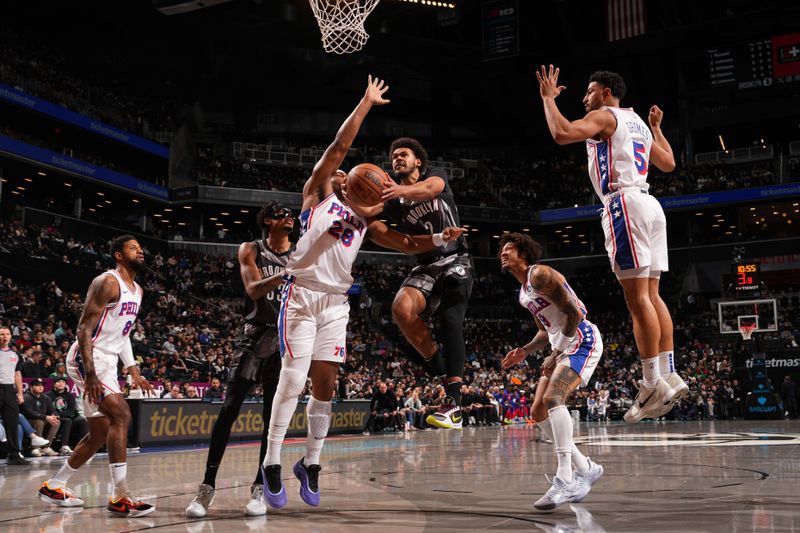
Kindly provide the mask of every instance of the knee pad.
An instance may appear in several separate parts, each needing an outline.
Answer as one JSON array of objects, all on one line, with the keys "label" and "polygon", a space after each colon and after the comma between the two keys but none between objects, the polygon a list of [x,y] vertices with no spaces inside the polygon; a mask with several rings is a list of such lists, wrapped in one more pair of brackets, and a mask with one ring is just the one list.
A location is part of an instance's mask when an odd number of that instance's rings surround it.
[{"label": "knee pad", "polygon": [[329,429],[332,409],[332,401],[323,401],[317,400],[312,396],[309,400],[306,411],[308,422],[308,434],[317,439],[322,439],[326,437]]},{"label": "knee pad", "polygon": [[291,368],[283,368],[280,373],[280,377],[276,393],[286,397],[298,397],[304,390],[307,378],[307,374]]}]

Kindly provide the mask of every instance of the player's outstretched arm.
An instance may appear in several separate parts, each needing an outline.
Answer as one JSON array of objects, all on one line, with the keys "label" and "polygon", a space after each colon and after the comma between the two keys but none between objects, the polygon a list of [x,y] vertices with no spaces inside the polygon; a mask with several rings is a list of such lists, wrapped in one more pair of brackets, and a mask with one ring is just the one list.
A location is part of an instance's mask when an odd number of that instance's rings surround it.
[{"label": "player's outstretched arm", "polygon": [[583,315],[564,285],[564,278],[555,270],[545,265],[538,265],[535,269],[531,269],[528,279],[535,289],[549,297],[553,302],[566,317],[565,323],[557,339],[551,344],[554,351],[562,352],[573,342],[579,322],[583,319]]},{"label": "player's outstretched arm", "polygon": [[554,100],[567,87],[558,85],[559,68],[554,68],[551,64],[548,71],[543,64],[535,73],[540,86],[540,93],[543,103],[546,121],[551,134],[555,141],[560,145],[580,142],[600,136],[605,138],[611,134],[616,126],[616,120],[611,113],[597,110],[591,111],[582,119],[570,122],[567,118],[562,115]]},{"label": "player's outstretched arm", "polygon": [[238,252],[238,259],[240,266],[240,274],[247,296],[253,300],[258,300],[281,285],[283,273],[282,271],[267,278],[262,278],[261,274],[256,264],[257,246],[251,242],[245,242],[240,245]]},{"label": "player's outstretched arm", "polygon": [[430,235],[407,235],[393,230],[379,220],[373,219],[368,222],[368,238],[380,246],[407,254],[414,255],[431,251],[444,244],[458,239],[467,229],[463,228],[447,227],[442,233]]},{"label": "player's outstretched arm", "polygon": [[674,170],[676,166],[673,152],[669,143],[663,134],[660,126],[663,118],[663,112],[657,105],[653,105],[650,109],[648,118],[653,136],[653,143],[651,147],[650,160],[655,166],[664,172],[670,172]]},{"label": "player's outstretched arm", "polygon": [[78,345],[85,372],[85,396],[95,405],[99,404],[102,392],[102,386],[96,374],[93,358],[93,345],[92,340],[93,332],[108,304],[117,301],[119,297],[119,285],[112,275],[100,275],[93,280],[88,290],[82,314],[78,322],[77,335]]},{"label": "player's outstretched arm", "polygon": [[390,102],[382,96],[390,89],[383,81],[370,75],[368,79],[368,84],[364,96],[353,111],[344,122],[337,133],[334,140],[314,167],[312,174],[304,186],[303,193],[304,202],[308,198],[320,201],[331,193],[330,176],[338,169],[345,157],[366,116],[373,105],[383,105]]}]

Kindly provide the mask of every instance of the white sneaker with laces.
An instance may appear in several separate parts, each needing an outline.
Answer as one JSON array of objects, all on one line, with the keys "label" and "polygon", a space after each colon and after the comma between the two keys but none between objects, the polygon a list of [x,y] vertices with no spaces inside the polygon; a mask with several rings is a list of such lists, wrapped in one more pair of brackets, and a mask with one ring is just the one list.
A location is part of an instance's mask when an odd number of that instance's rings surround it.
[{"label": "white sneaker with laces", "polygon": [[645,418],[656,418],[663,408],[666,402],[670,402],[675,394],[675,392],[663,378],[659,378],[654,388],[648,388],[644,386],[643,380],[638,381],[639,391],[632,405],[624,416],[624,420],[629,423],[637,422]]},{"label": "white sneaker with laces", "polygon": [[202,518],[206,516],[208,509],[213,502],[214,499],[215,489],[209,485],[205,484],[201,484],[198,488],[197,494],[195,497],[186,509],[185,514],[187,518]]},{"label": "white sneaker with laces", "polygon": [[604,470],[602,466],[592,461],[587,456],[587,460],[589,464],[589,469],[584,474],[577,471],[573,471],[573,476],[582,485],[581,495],[576,499],[572,501],[575,503],[580,503],[588,494],[595,483],[602,477]]},{"label": "white sneaker with laces", "polygon": [[60,450],[60,455],[65,456],[71,455],[74,451],[68,446],[62,446]]},{"label": "white sneaker with laces", "polygon": [[267,508],[264,502],[263,485],[255,484],[251,486],[251,498],[247,504],[245,511],[247,516],[261,516],[266,514]]},{"label": "white sneaker with laces", "polygon": [[534,503],[534,507],[539,510],[551,510],[565,503],[573,502],[582,497],[588,492],[586,488],[585,483],[581,482],[578,478],[574,477],[572,483],[568,484],[557,477],[552,480],[552,485],[545,494]]},{"label": "white sneaker with laces", "polygon": [[49,440],[43,438],[35,434],[30,437],[31,445],[32,446],[37,447],[41,447],[46,446],[49,444]]},{"label": "white sneaker with laces", "polygon": [[676,372],[672,372],[664,379],[675,392],[675,393],[670,402],[664,404],[663,409],[656,413],[655,417],[663,416],[669,413],[677,403],[687,395],[689,390],[688,386]]},{"label": "white sneaker with laces", "polygon": [[589,464],[589,470],[585,473],[582,474],[576,471],[573,474],[584,477],[588,479],[590,484],[593,485],[601,478],[604,473],[604,469],[603,466],[594,462],[587,456],[587,460]]}]

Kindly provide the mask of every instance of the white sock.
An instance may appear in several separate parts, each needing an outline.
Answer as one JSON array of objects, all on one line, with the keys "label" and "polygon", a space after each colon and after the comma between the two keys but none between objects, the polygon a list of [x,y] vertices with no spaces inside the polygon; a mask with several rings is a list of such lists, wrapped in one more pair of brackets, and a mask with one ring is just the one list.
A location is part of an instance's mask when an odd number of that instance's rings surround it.
[{"label": "white sock", "polygon": [[659,378],[661,377],[659,356],[642,359],[643,376],[644,386],[648,388],[654,388]]},{"label": "white sock", "polygon": [[[571,448],[571,455],[572,465],[577,472],[586,473],[589,469],[589,464],[586,457],[582,454],[573,442]],[[548,418],[543,421],[537,423],[537,425],[542,431],[548,439],[554,442],[553,434],[550,419]]]},{"label": "white sock", "polygon": [[309,400],[306,411],[308,422],[305,463],[307,465],[312,465],[319,464],[320,456],[324,444],[324,440],[327,435],[330,423],[332,406],[330,401],[322,401],[318,400],[312,396]]},{"label": "white sock", "polygon": [[[273,400],[268,438],[267,451],[263,463],[264,467],[275,464],[280,465],[282,444],[298,402],[298,396],[305,385],[307,372],[303,373],[292,368],[284,368],[281,372],[279,382]],[[308,362],[310,366],[310,357]]]},{"label": "white sock", "polygon": [[68,461],[64,461],[63,465],[55,475],[47,481],[48,485],[53,489],[64,488],[68,482],[70,478],[77,470],[72,468],[69,464]]},{"label": "white sock", "polygon": [[558,468],[556,473],[556,477],[569,484],[573,481],[571,458],[573,423],[572,419],[566,406],[562,405],[548,410],[555,446],[555,450],[558,461]]},{"label": "white sock", "polygon": [[659,359],[660,373],[662,377],[668,376],[670,374],[675,372],[674,359],[674,353],[671,349],[670,351],[659,352]]},{"label": "white sock", "polygon": [[111,477],[114,487],[113,500],[115,501],[124,496],[128,491],[126,478],[127,476],[127,463],[110,463],[109,466]]}]

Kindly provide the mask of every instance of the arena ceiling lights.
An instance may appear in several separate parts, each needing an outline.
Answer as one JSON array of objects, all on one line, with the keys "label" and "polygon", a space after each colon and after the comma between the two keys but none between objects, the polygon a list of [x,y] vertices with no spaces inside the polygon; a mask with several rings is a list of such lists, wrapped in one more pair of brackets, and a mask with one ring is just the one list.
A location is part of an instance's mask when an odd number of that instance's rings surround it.
[{"label": "arena ceiling lights", "polygon": [[452,9],[456,8],[456,4],[451,2],[443,2],[432,0],[398,0],[405,3],[426,5],[432,7],[440,7]]}]

